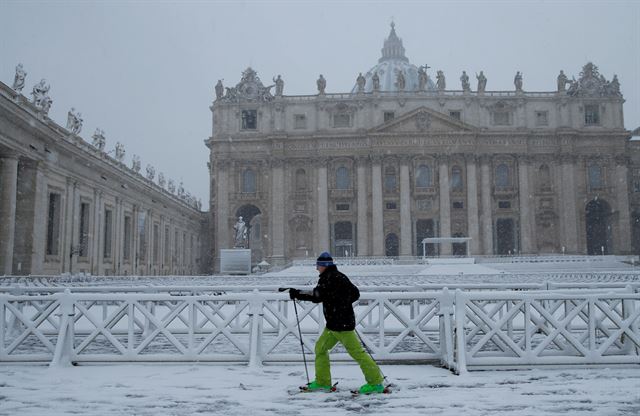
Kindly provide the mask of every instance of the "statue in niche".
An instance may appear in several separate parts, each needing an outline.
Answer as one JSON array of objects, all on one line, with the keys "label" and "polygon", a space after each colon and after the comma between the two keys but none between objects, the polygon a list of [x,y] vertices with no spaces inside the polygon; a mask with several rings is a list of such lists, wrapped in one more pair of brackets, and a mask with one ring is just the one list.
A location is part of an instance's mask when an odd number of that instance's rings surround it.
[{"label": "statue in niche", "polygon": [[366,80],[362,73],[360,72],[356,80],[357,88],[357,92],[359,93],[363,93],[365,88]]},{"label": "statue in niche", "polygon": [[97,127],[92,137],[93,139],[93,146],[97,148],[98,150],[103,151],[104,151],[105,146],[106,142],[104,131],[98,128]]},{"label": "statue in niche", "polygon": [[566,88],[566,84],[570,82],[569,81],[563,70],[560,70],[560,72],[557,78],[557,91],[560,92],[564,92]]},{"label": "statue in niche", "polygon": [[247,236],[247,228],[242,216],[239,216],[237,221],[233,227],[234,231],[234,248],[246,248]]},{"label": "statue in niche", "polygon": [[34,86],[31,94],[33,98],[32,103],[46,115],[47,115],[52,103],[52,99],[48,95],[50,88],[50,86],[46,84],[46,80],[42,79],[39,83]]},{"label": "statue in niche", "polygon": [[426,70],[428,68],[429,68],[426,64],[425,66],[421,66],[418,70],[418,87],[419,91],[424,91],[426,87],[428,80],[428,76]]},{"label": "statue in niche", "polygon": [[519,71],[518,70],[514,78],[514,82],[515,88],[517,92],[522,92],[523,82],[522,73]]},{"label": "statue in niche", "polygon": [[158,185],[163,188],[165,188],[166,182],[166,180],[164,175],[161,171],[158,175]]},{"label": "statue in niche", "polygon": [[137,155],[133,155],[132,158],[132,170],[137,173],[139,173],[141,169],[141,164],[140,157]]},{"label": "statue in niche", "polygon": [[278,75],[277,78],[273,79],[273,80],[275,84],[275,96],[280,97],[283,95],[284,83],[283,78],[282,80],[281,75]]},{"label": "statue in niche", "polygon": [[167,188],[170,193],[175,194],[176,189],[175,184],[172,178],[168,180]]},{"label": "statue in niche", "polygon": [[67,130],[71,131],[72,134],[78,135],[81,131],[83,123],[83,120],[80,112],[76,113],[74,108],[72,107],[68,113],[67,126],[66,125]]},{"label": "statue in niche", "polygon": [[155,169],[152,165],[148,164],[146,167],[146,178],[151,181],[154,179],[155,175]]},{"label": "statue in niche", "polygon": [[215,89],[216,99],[220,99],[223,97],[224,93],[224,88],[222,82],[222,80],[218,80],[217,84],[215,85]]},{"label": "statue in niche", "polygon": [[24,87],[25,83],[25,80],[27,73],[24,71],[23,66],[20,62],[16,67],[15,71],[14,82],[12,87],[16,92],[20,93]]},{"label": "statue in niche", "polygon": [[319,95],[323,95],[325,94],[326,84],[326,80],[321,73],[317,81],[317,85],[318,93]]},{"label": "statue in niche", "polygon": [[399,70],[401,71],[398,71],[396,79],[396,86],[399,92],[404,90],[406,86],[406,82],[403,71]]},{"label": "statue in niche", "polygon": [[119,162],[123,162],[126,153],[123,144],[119,142],[117,142],[115,148],[115,157]]},{"label": "statue in niche", "polygon": [[462,89],[465,92],[469,92],[470,90],[470,84],[469,77],[466,73],[466,71],[463,71],[461,76],[460,78]]},{"label": "statue in niche", "polygon": [[446,89],[446,85],[445,76],[442,70],[438,70],[437,72],[436,79],[437,83],[436,81],[437,88],[439,91],[443,91]]},{"label": "statue in niche", "polygon": [[484,76],[483,71],[480,71],[480,74],[476,74],[476,77],[478,82],[477,86],[477,90],[480,94],[481,93],[485,92],[486,88],[487,79],[485,75]]},{"label": "statue in niche", "polygon": [[380,79],[377,72],[378,71],[374,72],[372,79],[372,83],[373,91],[376,92],[380,90]]}]

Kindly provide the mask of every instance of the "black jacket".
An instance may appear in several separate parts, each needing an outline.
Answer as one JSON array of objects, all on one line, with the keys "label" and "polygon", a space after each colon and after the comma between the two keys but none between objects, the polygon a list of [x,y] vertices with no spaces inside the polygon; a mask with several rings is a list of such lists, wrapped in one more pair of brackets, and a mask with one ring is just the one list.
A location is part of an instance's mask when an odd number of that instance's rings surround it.
[{"label": "black jacket", "polygon": [[323,303],[323,311],[326,322],[326,328],[336,331],[349,331],[355,329],[355,317],[352,303],[359,299],[360,295],[358,288],[349,280],[347,276],[337,270],[336,266],[330,266],[319,276],[319,280],[315,288],[310,292],[300,292],[297,298],[301,300],[307,300],[316,303]]}]

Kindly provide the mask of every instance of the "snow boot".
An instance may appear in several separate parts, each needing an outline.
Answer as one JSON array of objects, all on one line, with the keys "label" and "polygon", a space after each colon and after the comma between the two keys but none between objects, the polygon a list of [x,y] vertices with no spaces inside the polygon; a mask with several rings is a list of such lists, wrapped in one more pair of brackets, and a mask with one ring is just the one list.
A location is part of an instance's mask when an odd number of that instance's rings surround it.
[{"label": "snow boot", "polygon": [[358,392],[360,394],[362,394],[383,393],[385,389],[383,385],[381,384],[363,384],[365,385],[361,386]]},{"label": "snow boot", "polygon": [[308,392],[321,391],[330,392],[335,391],[335,387],[328,385],[324,385],[318,384],[315,380],[305,385],[307,386],[302,386],[299,388],[303,391]]}]

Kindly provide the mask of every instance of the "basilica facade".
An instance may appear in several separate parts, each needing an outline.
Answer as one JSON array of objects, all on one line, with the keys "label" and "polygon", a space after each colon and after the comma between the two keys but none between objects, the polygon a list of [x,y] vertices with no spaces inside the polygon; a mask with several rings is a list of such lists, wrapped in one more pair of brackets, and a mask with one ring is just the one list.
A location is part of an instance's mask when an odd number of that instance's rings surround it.
[{"label": "basilica facade", "polygon": [[[481,71],[473,88],[466,72],[453,82],[438,70],[433,80],[425,67],[416,67],[407,59],[402,42],[392,27],[377,65],[359,76],[351,92],[325,93],[326,79],[320,74],[314,95],[285,96],[283,80],[279,75],[273,86],[265,86],[254,69],[248,68],[237,85],[225,89],[219,81],[212,107],[213,133],[206,143],[210,150],[211,230],[214,265],[218,265],[220,250],[238,246],[232,229],[240,216],[248,227],[247,239],[241,246],[251,249],[254,264],[264,260],[272,264],[284,264],[296,258],[311,257],[326,249],[336,256],[387,256],[458,255],[468,251],[472,255],[546,254],[619,254],[631,252],[632,218],[630,200],[633,147],[623,123],[623,99],[617,77],[607,80],[591,62],[577,69],[573,82],[562,72],[549,80],[554,87],[548,92],[529,92],[523,86],[521,73],[515,74],[513,91],[492,91],[486,88],[488,78]],[[470,237],[467,243],[422,245],[424,237]]]}]

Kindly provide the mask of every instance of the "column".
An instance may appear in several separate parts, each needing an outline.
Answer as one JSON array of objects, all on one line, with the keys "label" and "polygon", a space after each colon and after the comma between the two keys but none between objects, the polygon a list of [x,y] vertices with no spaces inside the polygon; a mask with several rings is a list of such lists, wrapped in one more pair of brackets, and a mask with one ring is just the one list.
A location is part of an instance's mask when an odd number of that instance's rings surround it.
[{"label": "column", "polygon": [[[450,192],[448,158],[444,154],[438,157],[439,167],[439,201],[440,237],[451,237],[451,215]],[[440,255],[450,256],[452,253],[452,247],[451,243],[440,243]]]},{"label": "column", "polygon": [[18,171],[18,159],[17,155],[10,155],[0,157],[0,179],[1,183],[0,188],[0,274],[11,275],[13,267],[14,240],[16,213],[17,171]]},{"label": "column", "polygon": [[42,162],[35,162],[36,173],[34,196],[33,234],[32,238],[33,244],[33,250],[31,258],[31,265],[30,274],[39,275],[43,274],[43,264],[45,256],[48,220],[48,195],[44,177],[45,173],[43,167]]},{"label": "column", "polygon": [[365,256],[369,255],[368,223],[368,208],[367,204],[368,200],[367,183],[367,165],[368,159],[365,157],[359,157],[357,161],[358,165],[357,166],[357,256]]},{"label": "column", "polygon": [[481,226],[482,236],[483,254],[488,255],[493,255],[493,236],[492,213],[492,196],[490,156],[484,154],[481,158],[481,203],[482,207],[481,214]]},{"label": "column", "polygon": [[467,250],[469,255],[476,255],[481,254],[480,248],[481,246],[480,238],[479,217],[477,170],[476,165],[477,159],[475,155],[470,154],[465,156],[466,164],[467,199],[467,224],[468,222],[467,236],[471,238],[471,240],[468,244]]},{"label": "column", "polygon": [[628,166],[629,162],[625,156],[620,156],[615,158],[615,186],[617,199],[618,223],[614,252],[617,254],[622,254],[631,253],[631,222],[629,208]]},{"label": "column", "polygon": [[567,254],[574,254],[578,252],[578,228],[575,174],[576,156],[566,154],[561,156],[560,160],[561,166],[561,183],[559,199],[561,208],[559,209],[562,236],[561,240]]},{"label": "column", "polygon": [[[231,165],[229,161],[217,161],[218,169],[217,168],[218,177],[217,184],[218,188],[216,193],[217,199],[217,206],[211,209],[217,209],[216,234],[215,232],[214,239],[217,241],[215,245],[219,252],[214,253],[214,257],[219,258],[220,254],[220,249],[226,249],[231,247],[229,229],[229,202],[228,198],[229,194],[228,176]],[[178,245],[177,241],[174,242],[174,247]]]},{"label": "column", "polygon": [[272,264],[283,264],[285,256],[284,227],[285,229],[285,200],[286,200],[284,180],[284,161],[281,159],[273,159],[271,163],[271,170],[272,184],[271,188],[272,204],[271,226],[272,230],[271,236],[272,248]]},{"label": "column", "polygon": [[529,170],[530,168],[530,161],[528,157],[522,154],[518,158],[518,166],[519,170],[518,174],[519,182],[519,200],[520,222],[520,232],[521,240],[520,253],[529,254],[533,253],[533,232],[534,230],[532,221],[533,217],[532,203],[533,199],[533,195],[531,195]]},{"label": "column", "polygon": [[372,158],[372,236],[373,256],[384,256],[384,241],[383,208],[382,185],[382,176],[381,157],[377,156]]},{"label": "column", "polygon": [[405,157],[401,157],[400,174],[400,256],[412,256],[412,233],[411,210],[410,184],[409,173],[409,160]]},{"label": "column", "polygon": [[321,158],[317,169],[318,187],[318,205],[317,209],[318,215],[318,241],[317,252],[330,251],[329,230],[328,197],[327,161]]},{"label": "column", "polygon": [[88,248],[90,259],[89,258],[91,272],[96,275],[104,275],[104,230],[103,217],[104,209],[103,204],[102,191],[94,188],[94,196],[93,200],[94,206],[94,211],[92,228],[93,228],[91,244]]}]

